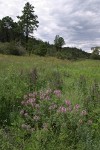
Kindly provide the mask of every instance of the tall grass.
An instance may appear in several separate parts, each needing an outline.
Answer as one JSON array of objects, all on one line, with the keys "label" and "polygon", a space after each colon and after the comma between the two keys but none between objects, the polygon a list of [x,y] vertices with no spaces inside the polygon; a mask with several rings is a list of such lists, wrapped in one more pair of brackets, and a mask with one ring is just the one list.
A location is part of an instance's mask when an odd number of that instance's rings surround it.
[{"label": "tall grass", "polygon": [[[95,60],[73,61],[60,60],[55,58],[49,57],[39,57],[34,55],[29,57],[27,56],[23,56],[19,57],[13,56],[0,55],[0,149],[3,150],[10,149],[19,150],[43,150],[48,149],[52,150],[56,149],[57,150],[85,150],[89,149],[98,150],[100,149],[99,134],[100,129],[99,125],[100,121],[99,117],[100,115],[100,78],[100,65],[99,61]],[[37,110],[31,108],[31,105],[23,107],[21,103],[24,99],[24,96],[30,95],[34,92],[36,93],[40,93],[47,90],[48,89],[52,89],[51,97],[47,97],[53,100],[51,101],[40,101],[39,95],[37,95],[37,100],[36,104],[41,106],[41,121],[35,124],[28,118],[24,118],[20,115],[20,111],[24,108],[24,113],[29,113],[31,117],[34,113],[36,119],[38,114]],[[65,100],[70,101],[71,105],[71,114],[70,112],[65,115],[61,114],[56,114],[56,110],[51,112],[51,114],[49,114],[48,108],[52,106],[52,107],[57,105],[57,110],[66,112],[67,109],[65,105]],[[36,128],[31,133],[28,131],[21,128],[22,124],[27,125],[25,124],[32,125],[32,128]],[[73,114],[72,111],[78,104],[81,110]],[[62,94],[61,93],[61,97],[57,99],[54,95],[54,89],[56,94],[60,90]],[[80,114],[83,109],[83,114],[85,114],[85,110],[88,114],[84,118],[80,118]],[[48,121],[48,127],[45,131],[42,125],[45,125],[45,129]],[[46,93],[42,93],[42,97]],[[80,126],[76,123],[80,122]]]}]

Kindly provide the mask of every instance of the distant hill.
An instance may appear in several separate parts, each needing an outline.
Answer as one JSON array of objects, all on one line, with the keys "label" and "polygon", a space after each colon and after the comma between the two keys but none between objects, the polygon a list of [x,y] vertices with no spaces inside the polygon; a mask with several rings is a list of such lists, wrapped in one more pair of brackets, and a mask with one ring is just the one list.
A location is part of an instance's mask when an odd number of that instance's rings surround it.
[{"label": "distant hill", "polygon": [[82,50],[83,49],[79,49],[75,47],[65,47],[62,49],[62,53],[64,53],[67,57],[67,59],[71,59],[71,58],[75,59],[82,58],[89,58],[91,54]]},{"label": "distant hill", "polygon": [[30,36],[29,41],[28,49],[25,53],[25,41],[24,39],[22,43],[19,43],[19,41],[3,42],[0,43],[0,53],[4,54],[21,55],[25,54],[26,53],[34,54],[42,56],[51,56],[56,57],[62,59],[70,59],[68,60],[73,59],[73,60],[80,59],[86,59],[90,58],[90,56],[91,54],[86,52],[81,49],[79,49],[75,47],[64,47],[59,51],[57,51],[55,46],[53,45],[55,44],[51,44],[48,42],[40,40],[42,39],[31,38]]}]

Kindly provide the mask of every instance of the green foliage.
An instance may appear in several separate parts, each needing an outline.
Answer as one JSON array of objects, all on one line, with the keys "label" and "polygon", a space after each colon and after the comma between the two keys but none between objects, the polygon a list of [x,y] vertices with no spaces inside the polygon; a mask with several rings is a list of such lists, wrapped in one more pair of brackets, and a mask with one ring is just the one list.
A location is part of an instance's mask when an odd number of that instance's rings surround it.
[{"label": "green foliage", "polygon": [[58,71],[53,71],[50,77],[49,76],[50,86],[51,88],[56,89],[62,90],[64,85],[64,80],[63,82],[62,74]]},{"label": "green foliage", "polygon": [[38,47],[38,48],[34,50],[34,54],[41,56],[45,56],[47,52],[47,47],[45,43],[41,43]]},{"label": "green foliage", "polygon": [[[100,48],[99,47],[95,47],[94,49],[93,47],[93,51],[90,57],[90,58],[100,60],[100,54],[99,56],[100,50]],[[92,51],[92,48],[91,49]]]},{"label": "green foliage", "polygon": [[57,58],[60,59],[66,59],[66,55],[62,52],[57,52],[56,55]]},{"label": "green foliage", "polygon": [[19,40],[20,40],[21,37],[22,39],[22,33],[20,33],[19,27],[17,23],[13,21],[13,19],[11,17],[7,16],[1,19],[3,20],[0,20],[0,41],[3,42],[9,42],[16,39]]},{"label": "green foliage", "polygon": [[11,39],[13,35],[11,34],[13,34],[12,29],[14,25],[14,23],[11,17],[7,16],[3,18],[2,19],[0,25],[0,33],[1,31],[0,37],[1,41],[5,41],[9,42]]},{"label": "green foliage", "polygon": [[0,43],[0,53],[3,54],[9,54],[9,50],[8,49],[9,43],[5,42],[7,43]]},{"label": "green foliage", "polygon": [[25,49],[19,44],[14,42],[6,43],[8,42],[4,43],[0,43],[0,53],[3,54],[8,54],[21,56],[26,54],[26,53]]},{"label": "green foliage", "polygon": [[56,48],[57,51],[61,50],[62,46],[65,45],[65,42],[63,38],[58,35],[55,36],[54,44]]},{"label": "green foliage", "polygon": [[46,149],[51,150],[66,150],[64,149],[73,150],[92,150],[100,150],[100,121],[99,117],[100,113],[100,109],[99,95],[100,89],[99,85],[100,81],[99,65],[99,61],[95,60],[90,60],[71,62],[72,61],[60,60],[55,58],[49,57],[29,56],[31,57],[26,56],[22,57],[10,56],[1,55],[0,58],[0,98],[0,149],[3,150],[9,149],[16,150],[42,150]]},{"label": "green foliage", "polygon": [[29,41],[28,39],[27,48],[29,56],[32,54],[34,47],[34,43],[32,39],[30,37]]},{"label": "green foliage", "polygon": [[22,16],[18,16],[19,22],[20,27],[24,34],[26,38],[26,43],[28,43],[29,35],[33,33],[33,31],[37,29],[39,21],[38,23],[37,19],[37,15],[34,14],[34,6],[33,6],[28,2],[27,2],[24,7],[24,8],[22,12],[23,13]]}]

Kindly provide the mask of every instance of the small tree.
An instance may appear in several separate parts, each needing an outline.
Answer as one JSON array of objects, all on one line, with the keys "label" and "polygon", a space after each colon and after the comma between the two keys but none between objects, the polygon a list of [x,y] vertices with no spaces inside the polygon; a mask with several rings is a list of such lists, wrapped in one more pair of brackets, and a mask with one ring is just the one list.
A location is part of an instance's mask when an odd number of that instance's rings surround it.
[{"label": "small tree", "polygon": [[1,39],[1,41],[6,42],[6,41],[9,42],[13,39],[13,33],[14,23],[12,18],[8,16],[7,16],[3,18],[2,19],[0,22],[1,22],[0,25]]},{"label": "small tree", "polygon": [[57,51],[61,50],[59,51],[61,51],[62,46],[65,45],[65,42],[63,38],[58,35],[55,36],[54,44],[56,48]]},{"label": "small tree", "polygon": [[100,48],[100,47],[92,47],[91,50],[92,50],[91,57],[93,59],[100,59],[100,54],[99,56]]},{"label": "small tree", "polygon": [[29,39],[29,35],[33,33],[33,31],[37,29],[38,28],[38,24],[39,22],[37,20],[38,16],[37,18],[37,15],[34,14],[34,6],[33,6],[28,2],[27,2],[24,7],[24,8],[22,12],[22,16],[18,16],[19,22],[20,27],[24,34],[26,39],[26,48],[27,50],[27,45],[29,44],[27,44]]},{"label": "small tree", "polygon": [[40,43],[38,47],[34,52],[34,54],[41,56],[45,56],[47,53],[47,47],[46,43],[42,43],[41,41],[41,45]]}]

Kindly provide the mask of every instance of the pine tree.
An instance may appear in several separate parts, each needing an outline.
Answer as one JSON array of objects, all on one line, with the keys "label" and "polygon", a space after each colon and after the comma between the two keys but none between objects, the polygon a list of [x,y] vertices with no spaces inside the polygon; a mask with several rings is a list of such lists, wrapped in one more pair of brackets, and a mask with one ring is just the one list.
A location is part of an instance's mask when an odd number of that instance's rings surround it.
[{"label": "pine tree", "polygon": [[34,14],[35,10],[34,12],[34,6],[33,6],[28,2],[27,2],[24,7],[23,11],[22,12],[22,16],[18,16],[20,28],[21,30],[21,32],[23,32],[26,39],[26,49],[28,49],[28,47],[27,47],[30,34],[32,34],[34,30],[36,30],[38,28],[38,24],[39,22],[37,20],[38,16]]}]

